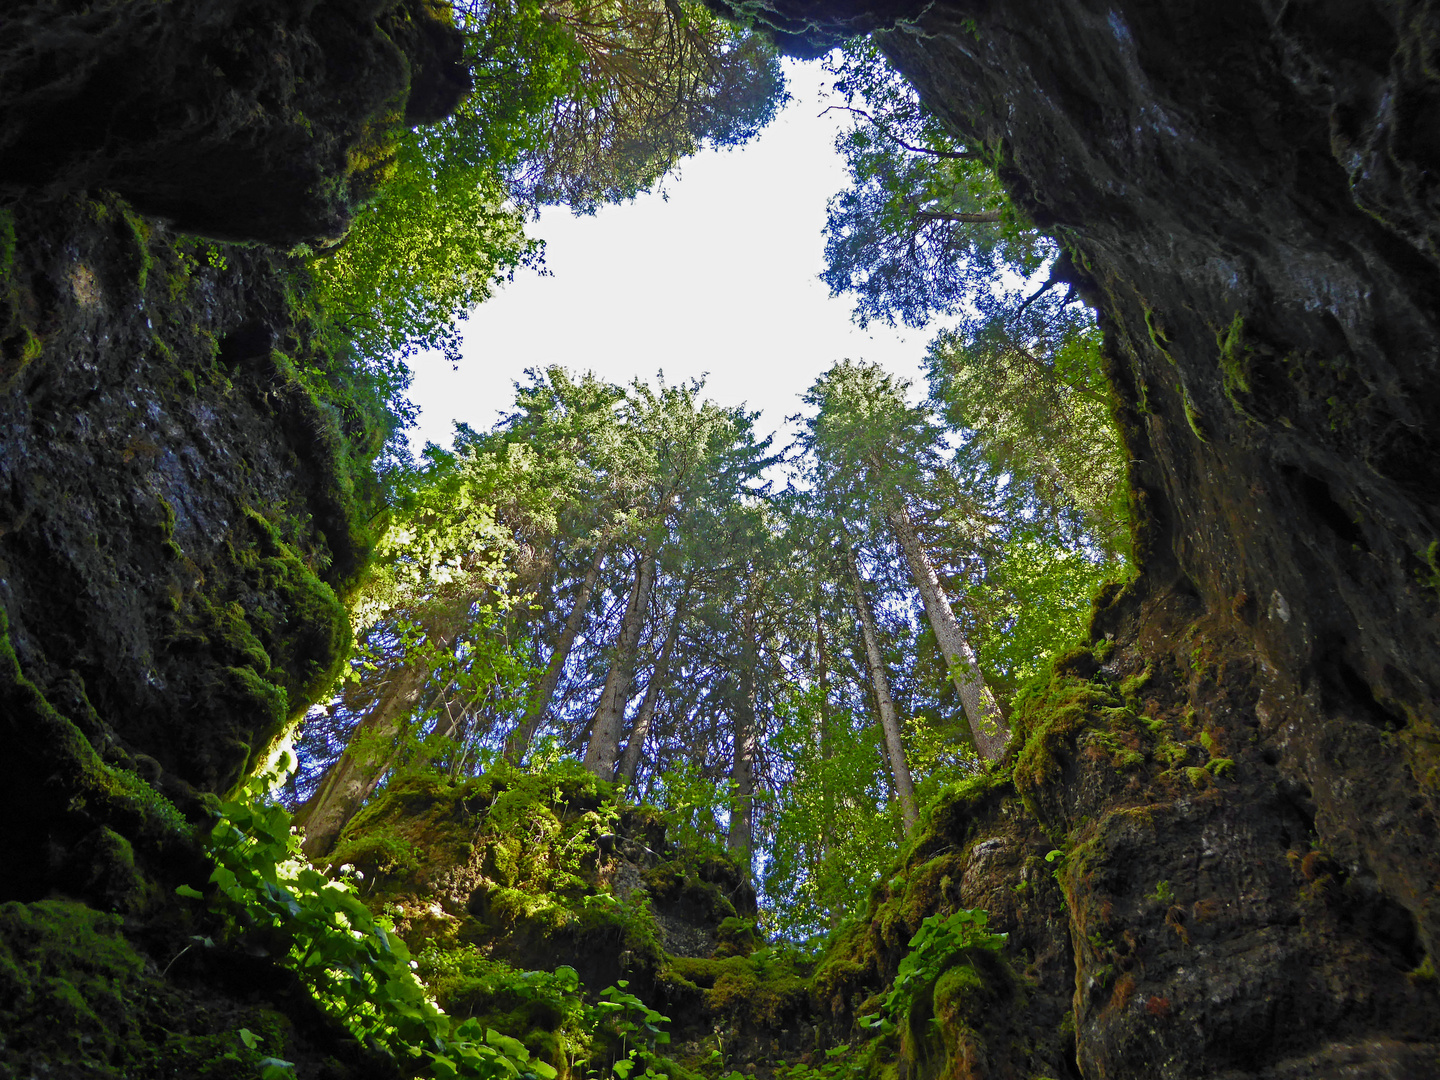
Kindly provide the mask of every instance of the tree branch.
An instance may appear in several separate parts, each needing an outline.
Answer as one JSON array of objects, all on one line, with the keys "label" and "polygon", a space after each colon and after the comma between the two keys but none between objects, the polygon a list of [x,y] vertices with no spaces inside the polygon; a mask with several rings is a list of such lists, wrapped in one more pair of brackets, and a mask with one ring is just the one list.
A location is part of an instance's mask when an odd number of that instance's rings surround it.
[{"label": "tree branch", "polygon": [[917,211],[917,218],[926,221],[937,220],[961,223],[996,223],[1003,220],[1004,212],[999,210],[968,213],[958,213],[934,211]]},{"label": "tree branch", "polygon": [[823,110],[818,116],[822,116],[833,110],[841,110],[864,118],[879,130],[884,136],[910,152],[928,155],[944,159],[961,160],[980,160],[980,155],[973,151],[944,151],[915,146],[898,137],[866,110],[844,105],[832,105]]}]

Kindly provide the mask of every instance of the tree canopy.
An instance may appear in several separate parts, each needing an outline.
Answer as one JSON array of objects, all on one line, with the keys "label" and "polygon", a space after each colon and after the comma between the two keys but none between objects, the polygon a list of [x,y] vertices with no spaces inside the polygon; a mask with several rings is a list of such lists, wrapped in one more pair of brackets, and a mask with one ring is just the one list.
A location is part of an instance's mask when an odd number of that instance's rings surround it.
[{"label": "tree canopy", "polygon": [[[855,298],[855,318],[939,327],[926,356],[927,396],[866,361],[838,360],[803,395],[800,439],[781,452],[755,432],[756,415],[707,399],[702,383],[612,382],[557,366],[529,372],[505,417],[487,431],[460,425],[453,444],[395,464],[387,532],[355,609],[360,647],[343,688],[303,729],[290,792],[310,855],[322,856],[376,791],[424,772],[460,777],[571,760],[620,794],[661,805],[690,844],[728,850],[767,899],[770,929],[793,940],[823,932],[862,897],[933,797],[998,761],[1008,746],[1011,701],[1048,655],[1080,633],[1095,589],[1125,572],[1129,529],[1097,327],[1070,287],[1064,252],[1024,223],[997,182],[989,149],[963,145],[925,110],[869,42],[852,42],[829,62],[849,125],[838,141],[852,184],[829,204],[825,281]],[[458,13],[469,34],[477,91],[452,120],[398,140],[386,185],[339,249],[305,255],[311,301],[348,340],[402,421],[407,358],[425,348],[458,358],[459,319],[518,268],[542,264],[523,227],[535,207],[559,202],[582,214],[650,187],[697,147],[743,142],[769,121],[785,96],[773,49],[683,2],[609,4],[474,3]]]}]

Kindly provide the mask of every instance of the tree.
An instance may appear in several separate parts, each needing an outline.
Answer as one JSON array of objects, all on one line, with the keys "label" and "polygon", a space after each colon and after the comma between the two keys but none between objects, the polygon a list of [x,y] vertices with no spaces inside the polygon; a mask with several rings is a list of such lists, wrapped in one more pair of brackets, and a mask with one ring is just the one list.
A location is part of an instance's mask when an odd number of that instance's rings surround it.
[{"label": "tree", "polygon": [[827,207],[824,280],[834,295],[855,294],[855,320],[863,327],[873,319],[921,328],[936,315],[949,315],[1008,275],[1030,278],[1054,252],[1053,245],[1025,226],[1001,187],[985,150],[959,144],[919,102],[912,89],[887,63],[871,39],[853,39],[826,62],[846,110],[856,121],[836,139],[836,147],[846,161],[851,183]]},{"label": "tree", "polygon": [[505,757],[515,764],[520,764],[548,710],[566,663],[581,629],[605,559],[606,549],[603,544],[595,544],[593,556],[573,600],[559,636],[552,646],[546,666],[540,680],[530,695],[525,714],[506,740]]},{"label": "tree", "polygon": [[730,505],[764,468],[764,445],[755,442],[751,429],[752,419],[740,410],[726,410],[698,397],[703,384],[651,387],[638,381],[631,386],[618,421],[625,432],[624,472],[638,493],[628,521],[636,536],[634,580],[596,713],[585,757],[586,768],[609,780],[618,757],[624,713],[642,629],[647,617],[658,557],[678,541],[672,518],[704,514],[717,505]]},{"label": "tree", "polygon": [[853,549],[847,542],[846,554],[856,610],[860,623],[876,706],[895,785],[896,797],[901,807],[906,833],[912,830],[918,818],[914,787],[901,738],[899,720],[880,648],[878,634],[870,607],[865,595],[864,585]]},{"label": "tree", "polygon": [[573,81],[567,93],[556,95],[538,119],[543,131],[527,153],[505,171],[510,192],[521,205],[564,204],[579,212],[592,212],[599,203],[623,201],[654,185],[682,159],[706,145],[735,146],[749,140],[773,118],[787,98],[776,52],[764,37],[729,25],[700,4],[675,0],[632,0],[609,4],[585,0],[546,4],[542,14],[573,41]]},{"label": "tree", "polygon": [[[488,513],[464,515],[464,525],[451,531],[451,544],[462,534],[467,550],[462,554],[450,546],[437,556],[433,547],[422,567],[406,530],[394,529],[379,553],[394,592],[383,607],[372,600],[371,614],[385,617],[372,623],[368,637],[373,654],[387,653],[379,662],[361,661],[384,672],[359,714],[343,752],[323,774],[310,798],[297,810],[296,822],[305,832],[304,849],[314,858],[327,853],[347,824],[395,762],[398,743],[437,673],[449,668],[462,634],[471,639],[466,664],[483,668],[482,682],[515,685],[524,674],[498,628],[508,601],[506,591],[511,575],[499,555],[510,539]],[[436,522],[428,522],[431,538],[440,532]],[[426,500],[426,510],[437,509],[434,501]],[[454,681],[447,671],[444,682]]]},{"label": "tree", "polygon": [[640,550],[633,561],[634,580],[603,690],[592,721],[592,728],[583,763],[586,769],[605,780],[612,779],[618,754],[625,708],[627,702],[641,630],[647,616],[656,572],[654,553]]},{"label": "tree", "polygon": [[806,394],[804,400],[816,410],[801,441],[815,458],[820,490],[832,500],[838,514],[882,515],[897,538],[964,707],[973,745],[985,760],[999,759],[1008,738],[1008,727],[969,646],[911,516],[909,500],[943,470],[937,448],[940,434],[923,410],[910,407],[904,400],[904,387],[874,365],[842,361],[821,376]]},{"label": "tree", "polygon": [[632,787],[668,674],[670,660],[683,625],[692,578],[688,575],[681,588],[663,644],[655,660],[640,708],[632,725],[616,774],[617,784],[624,788]]},{"label": "tree", "polygon": [[1124,455],[1110,412],[1111,395],[1102,369],[1101,334],[1087,308],[1053,289],[1036,296],[1019,308],[993,293],[977,296],[976,310],[953,328],[941,331],[930,345],[926,359],[931,402],[952,429],[967,433],[990,468],[1032,488],[1039,500],[1055,508],[1073,510],[1109,558],[1128,555],[1128,514]]},{"label": "tree", "polygon": [[692,0],[564,0],[470,0],[455,6],[476,88],[452,116],[439,124],[377,140],[365,169],[383,180],[376,197],[359,211],[343,244],[305,254],[299,292],[328,326],[335,346],[353,348],[399,427],[408,424],[409,359],[422,350],[438,350],[454,364],[460,358],[460,322],[520,267],[543,267],[542,246],[524,237],[524,214],[546,204],[564,204],[579,213],[632,197],[661,180],[680,160],[705,146],[735,146],[751,138],[772,119],[786,98],[777,55],[763,37],[732,27]]}]

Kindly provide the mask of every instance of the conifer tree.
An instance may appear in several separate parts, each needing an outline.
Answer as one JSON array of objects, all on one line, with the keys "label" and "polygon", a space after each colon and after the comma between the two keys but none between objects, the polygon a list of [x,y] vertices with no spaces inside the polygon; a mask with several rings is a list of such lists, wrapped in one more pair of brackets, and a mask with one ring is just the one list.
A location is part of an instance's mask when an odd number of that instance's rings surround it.
[{"label": "conifer tree", "polygon": [[992,761],[1002,754],[1008,734],[1000,709],[981,672],[913,522],[909,504],[911,493],[922,489],[940,465],[938,452],[939,432],[923,411],[905,404],[904,387],[875,366],[842,361],[820,377],[804,398],[816,411],[802,440],[814,457],[821,489],[839,511],[882,517],[896,536],[965,709],[973,744],[982,757]]}]

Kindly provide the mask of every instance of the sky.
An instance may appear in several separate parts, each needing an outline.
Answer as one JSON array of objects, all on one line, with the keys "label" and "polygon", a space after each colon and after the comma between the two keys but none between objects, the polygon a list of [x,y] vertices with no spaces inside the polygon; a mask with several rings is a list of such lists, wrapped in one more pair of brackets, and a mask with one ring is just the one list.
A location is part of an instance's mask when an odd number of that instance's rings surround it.
[{"label": "sky", "polygon": [[671,384],[706,375],[706,395],[726,407],[743,403],[760,413],[759,434],[780,430],[777,446],[790,440],[783,418],[802,409],[799,395],[838,358],[868,359],[921,385],[920,368],[929,334],[874,325],[864,332],[851,323],[849,298],[831,298],[821,280],[825,204],[847,184],[843,162],[832,147],[843,113],[823,115],[826,78],[818,63],[785,62],[792,101],[758,139],[739,149],[704,152],[684,162],[658,192],[578,218],[563,209],[550,209],[526,231],[545,240],[549,277],[523,270],[464,322],[464,357],[457,371],[437,355],[418,358],[410,398],[422,411],[411,444],[450,443],[456,419],[486,430],[513,400],[513,384],[527,368],[559,364],[618,382],[654,378],[659,370]]}]

